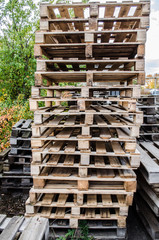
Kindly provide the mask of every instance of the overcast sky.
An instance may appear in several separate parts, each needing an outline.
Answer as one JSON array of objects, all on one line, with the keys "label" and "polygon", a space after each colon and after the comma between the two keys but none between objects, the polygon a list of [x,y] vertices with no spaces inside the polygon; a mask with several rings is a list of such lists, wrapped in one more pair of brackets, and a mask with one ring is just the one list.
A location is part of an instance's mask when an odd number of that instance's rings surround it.
[{"label": "overcast sky", "polygon": [[150,74],[159,73],[159,0],[151,0],[151,7],[150,24],[150,28],[148,31],[147,35],[146,52],[146,72],[147,74],[152,73]]}]

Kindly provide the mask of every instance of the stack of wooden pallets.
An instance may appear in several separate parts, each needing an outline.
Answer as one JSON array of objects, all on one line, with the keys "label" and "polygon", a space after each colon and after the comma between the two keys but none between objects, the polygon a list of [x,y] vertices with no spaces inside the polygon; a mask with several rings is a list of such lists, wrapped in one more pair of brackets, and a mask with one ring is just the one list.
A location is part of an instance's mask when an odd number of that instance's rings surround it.
[{"label": "stack of wooden pallets", "polygon": [[159,142],[152,142],[148,141],[150,142],[139,142],[141,143],[137,147],[141,154],[141,165],[139,169],[137,174],[138,178],[138,189],[135,200],[138,213],[138,214],[142,221],[145,227],[152,239],[157,240],[159,235]]},{"label": "stack of wooden pallets", "polygon": [[[80,220],[87,220],[89,228],[111,231],[106,237],[110,240],[112,236],[119,238],[125,237],[126,229],[126,218],[128,214],[128,208],[132,203],[133,195],[136,190],[136,176],[133,170],[139,166],[141,156],[136,148],[136,138],[139,134],[139,128],[142,122],[143,115],[141,111],[136,111],[136,98],[140,98],[140,88],[139,84],[143,84],[145,79],[144,62],[146,30],[149,26],[150,1],[141,1],[136,3],[125,1],[121,3],[113,3],[67,4],[59,4],[55,5],[43,3],[40,8],[40,31],[36,33],[35,57],[37,58],[37,70],[35,74],[35,85],[32,89],[32,97],[30,101],[30,108],[34,111],[34,123],[32,127],[32,158],[31,171],[34,186],[30,191],[30,196],[26,204],[26,216],[37,215],[53,219],[53,226],[57,228],[63,227],[78,228]],[[117,96],[112,96],[112,91],[120,92]],[[132,85],[135,78],[138,85]]]},{"label": "stack of wooden pallets", "polygon": [[3,191],[7,191],[12,189],[15,190],[15,189],[24,190],[28,191],[32,185],[32,178],[30,174],[30,164],[32,159],[31,142],[31,134],[32,136],[31,126],[32,120],[30,119],[26,120],[22,119],[16,123],[12,128],[11,138],[10,139],[10,143],[11,147],[9,152],[7,154],[5,161],[3,161],[3,169],[2,180],[2,185],[1,187]]},{"label": "stack of wooden pallets", "polygon": [[159,139],[159,123],[158,110],[159,106],[158,101],[158,97],[156,96],[143,96],[139,99],[138,100],[138,109],[143,111],[144,115],[144,121],[141,127],[140,132],[140,140],[151,141],[158,141]]}]

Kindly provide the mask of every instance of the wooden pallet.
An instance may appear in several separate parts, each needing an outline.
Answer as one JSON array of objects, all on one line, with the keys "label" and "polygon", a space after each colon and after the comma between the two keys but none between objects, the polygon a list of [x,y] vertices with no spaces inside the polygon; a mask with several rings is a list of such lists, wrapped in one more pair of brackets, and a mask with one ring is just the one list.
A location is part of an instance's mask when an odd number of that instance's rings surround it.
[{"label": "wooden pallet", "polygon": [[159,239],[159,221],[158,219],[153,213],[144,200],[141,196],[142,195],[138,195],[136,199],[136,202],[138,214],[149,235],[150,235],[153,240],[155,240]]},{"label": "wooden pallet", "polygon": [[[57,85],[53,86],[54,85],[47,86],[47,83],[37,87],[33,86],[32,87],[32,97],[40,97],[41,95],[44,96],[49,96],[49,94],[53,96],[56,96],[57,94],[63,96],[67,98],[68,95],[74,97],[77,95],[80,97],[96,97],[101,95],[105,98],[107,96],[111,96],[112,91],[119,91],[118,96],[120,93],[120,97],[134,98],[138,98],[140,95],[140,86],[136,85],[137,86],[130,85],[126,86],[118,85],[113,86],[111,85],[105,86],[104,83],[102,87],[102,85],[89,86],[87,87],[83,85],[85,84],[78,86],[61,86]],[[42,66],[37,66],[38,70],[42,69],[44,67]]]},{"label": "wooden pallet", "polygon": [[0,153],[0,174],[3,170],[3,168],[4,160],[5,162],[8,157],[9,151],[10,153],[10,148],[8,148],[6,149]]},{"label": "wooden pallet", "polygon": [[[125,71],[126,69],[133,72],[134,71],[143,71],[144,69],[144,59],[139,59],[133,58],[135,59],[129,59],[125,60],[121,59],[109,60],[63,60],[37,60],[37,72],[41,73],[42,72],[54,72],[56,71],[69,72],[73,73],[77,71],[86,71],[95,69],[98,71],[104,71],[102,70],[109,71],[114,70]],[[125,65],[129,65],[129,68],[128,66],[125,70]],[[111,69],[110,67],[111,64]]]},{"label": "wooden pallet", "polygon": [[[42,58],[42,54],[46,56],[50,59],[57,58],[61,58],[70,59],[68,58],[84,59],[87,57],[92,57],[95,59],[106,57],[109,58],[111,57],[116,58],[129,58],[127,59],[134,58],[137,53],[137,57],[143,57],[144,55],[145,49],[145,45],[141,42],[124,42],[122,43],[89,43],[89,45],[86,43],[77,43],[79,44],[73,43],[67,43],[53,44],[55,43],[47,44],[39,43],[34,45],[34,56],[37,58]],[[37,84],[37,82],[34,83]]]},{"label": "wooden pallet", "polygon": [[18,162],[10,163],[8,161],[5,161],[4,165],[3,163],[3,175],[9,174],[13,175],[17,175],[22,174],[26,175],[30,174],[30,161],[28,162],[21,162],[23,161]]},{"label": "wooden pallet", "polygon": [[151,185],[148,183],[147,182],[143,175],[142,175],[140,171],[138,174],[138,180],[139,178],[138,185],[138,192],[142,197],[145,201],[156,216],[157,217],[159,217],[159,200],[158,193],[153,189],[153,185]]},{"label": "wooden pallet", "polygon": [[28,238],[31,240],[37,240],[37,238],[40,240],[46,240],[48,239],[49,231],[49,223],[47,219],[46,218],[42,218],[36,217],[25,219],[22,215],[21,217],[17,216],[15,216],[11,218],[7,218],[6,215],[2,215],[1,213],[0,218],[0,233],[1,231],[0,238],[2,240],[14,240],[18,238],[20,240],[27,240]]},{"label": "wooden pallet", "polygon": [[[31,166],[31,171],[33,175],[38,175],[41,171],[42,169],[47,167],[50,168],[62,168],[64,169],[69,167],[69,169],[78,169],[79,173],[83,169],[85,169],[85,171],[93,170],[94,169],[98,170],[99,169],[110,169],[129,170],[133,168],[136,168],[132,165],[134,164],[129,157],[125,157],[107,156],[97,156],[79,155],[64,155],[60,154],[55,156],[56,155],[48,155],[46,154],[42,160],[40,164],[36,159],[34,160]],[[138,161],[137,163],[137,157],[136,159],[136,164],[140,162]]]},{"label": "wooden pallet", "polygon": [[128,130],[124,130],[119,128],[97,128],[91,129],[88,127],[82,127],[82,129],[78,128],[72,128],[66,127],[68,128],[57,129],[59,128],[47,128],[45,132],[38,138],[33,136],[31,142],[32,148],[36,148],[43,147],[47,142],[48,141],[52,141],[52,143],[56,145],[57,148],[59,144],[60,150],[62,146],[62,141],[72,142],[72,145],[78,145],[78,150],[83,150],[90,149],[90,142],[102,142],[98,144],[100,149],[103,146],[105,146],[105,142],[111,142],[111,146],[114,151],[120,151],[121,153],[121,148],[120,143],[124,145],[123,148],[124,148],[126,152],[134,152],[136,147],[136,142],[135,137],[130,135],[134,135],[138,136],[139,135],[135,133],[133,134]]},{"label": "wooden pallet", "polygon": [[[93,16],[98,18],[98,13],[99,15],[98,8],[104,7],[105,17],[105,18],[109,16],[110,18],[114,16],[115,12],[115,8],[120,8],[120,12],[119,16],[124,17],[126,13],[128,14],[130,10],[130,8],[135,7],[137,8],[133,15],[130,16],[148,16],[150,12],[150,1],[144,1],[136,2],[126,1],[128,2],[123,1],[119,3],[115,2],[99,3],[97,2],[96,4],[92,3],[82,4],[77,3],[73,3],[71,6],[73,11],[74,11],[74,14],[69,16],[68,11],[70,7],[70,5],[68,4],[54,4],[42,3],[40,9],[40,17],[43,18],[52,18],[50,19],[63,18],[68,19],[76,17],[77,18],[85,18],[84,16],[84,12],[85,8],[89,9],[89,13],[87,17],[93,17]],[[59,14],[53,12],[56,7],[59,11]],[[110,12],[110,7],[112,7],[112,8]]]},{"label": "wooden pallet", "polygon": [[[158,159],[157,151],[159,154],[159,150],[156,146],[155,148],[155,143],[151,142],[140,142],[140,145],[137,146],[137,148],[139,151],[141,155],[141,162],[140,171],[146,180],[149,184],[155,184],[159,183],[159,170]],[[157,157],[155,160],[155,156]]]},{"label": "wooden pallet", "polygon": [[[125,228],[126,226],[126,217],[124,216],[120,216],[119,213],[118,208],[117,210],[113,209],[110,211],[109,209],[107,214],[106,209],[101,211],[93,211],[96,209],[86,209],[83,213],[78,216],[77,214],[77,216],[73,214],[67,213],[67,210],[70,211],[67,209],[60,209],[56,208],[57,212],[51,212],[51,209],[41,208],[37,214],[36,212],[36,216],[38,217],[42,217],[42,216],[47,218],[56,220],[57,219],[65,220],[66,218],[69,222],[70,228],[78,228],[80,219],[81,220],[92,220],[93,218],[93,221],[105,220],[105,222],[110,221],[116,221],[118,227],[121,228]],[[33,214],[26,214],[26,218],[27,217],[33,216]]]},{"label": "wooden pallet", "polygon": [[[91,74],[91,82],[101,82],[106,81],[107,83],[114,82],[119,82],[119,83],[123,82],[131,84],[132,83],[132,79],[137,79],[138,82],[143,81],[144,77],[145,79],[144,71],[118,71],[93,71],[92,69]],[[40,83],[41,84],[43,83],[43,79],[48,79],[51,83],[70,82],[74,82],[76,83],[81,82],[86,83],[90,77],[87,72],[83,71],[77,71],[71,72],[71,78],[70,76],[70,72],[61,72],[51,71],[43,72],[36,72],[35,75],[35,81]]]},{"label": "wooden pallet", "polygon": [[[89,232],[88,236],[91,238],[92,236],[94,240],[103,240],[103,236],[105,240],[106,239],[110,239],[108,240],[118,239],[125,240],[127,235],[126,228],[118,228],[114,222],[114,224],[110,222],[110,223],[106,229],[106,225],[104,221],[92,222],[87,220],[87,223],[89,227]],[[50,229],[53,229],[54,234],[51,234],[52,239],[54,240],[58,238],[63,237],[67,234],[67,231],[69,227],[67,221],[63,220],[57,220],[51,225]],[[64,223],[63,224],[63,225],[60,224]]]},{"label": "wooden pallet", "polygon": [[[43,103],[44,107],[50,107],[54,105],[56,106],[60,103],[61,105],[65,103],[73,102],[76,106],[79,111],[85,111],[85,110],[90,108],[93,105],[98,105],[97,102],[100,103],[99,106],[103,106],[107,108],[105,109],[109,109],[108,102],[112,102],[111,103],[115,102],[117,103],[116,106],[122,110],[125,111],[123,110],[130,112],[136,112],[136,101],[135,99],[123,98],[117,98],[112,97],[106,98],[101,97],[97,98],[85,98],[87,99],[79,98],[62,98],[44,97],[36,97],[38,98],[34,98],[30,99],[29,104],[30,102],[30,109],[33,111],[40,110],[41,108],[41,103]],[[101,103],[105,102],[104,103],[104,104]]]},{"label": "wooden pallet", "polygon": [[[76,120],[78,117],[78,124],[80,120],[80,124],[88,126],[89,125],[97,125],[102,124],[100,117],[101,117],[104,120],[103,127],[106,123],[112,127],[114,124],[116,127],[120,126],[116,123],[122,122],[122,126],[124,123],[129,126],[133,124],[134,125],[141,125],[143,121],[143,114],[141,111],[133,112],[129,112],[120,107],[116,105],[107,105],[103,108],[102,106],[98,105],[93,108],[94,105],[88,108],[86,108],[85,112],[78,109],[76,105],[71,105],[68,107],[59,106],[51,107],[41,108],[41,110],[35,111],[34,114],[34,124],[42,124],[42,125],[51,121],[51,125],[52,124],[52,120],[55,120],[53,122],[56,126],[61,123],[64,118],[68,118],[68,114],[73,122],[72,117],[76,115]],[[74,125],[74,122],[71,123]],[[99,117],[95,117],[98,115]]]},{"label": "wooden pallet", "polygon": [[29,190],[33,183],[32,183],[33,181],[31,176],[27,176],[23,174],[24,175],[18,175],[20,176],[14,175],[16,176],[12,175],[14,176],[7,175],[3,175],[1,179],[1,190],[3,191],[16,190],[14,189],[19,190],[25,190],[29,191]]},{"label": "wooden pallet", "polygon": [[127,154],[137,155],[135,154],[139,155],[139,152],[136,152],[136,142],[132,141],[133,142],[125,141],[127,142],[121,141],[123,140],[117,141],[120,139],[114,139],[111,141],[105,140],[105,139],[101,141],[94,141],[90,139],[86,140],[81,140],[75,141],[77,140],[69,141],[59,139],[54,141],[48,139],[48,141],[44,141],[42,142],[42,146],[38,147],[38,141],[40,140],[35,141],[33,146],[34,147],[33,152],[33,162],[34,160],[34,156],[35,156],[34,152],[40,152],[49,154],[61,154],[61,153],[65,154],[67,153],[75,155],[81,153],[79,154],[83,153],[91,155],[97,154],[105,156],[130,156]]}]

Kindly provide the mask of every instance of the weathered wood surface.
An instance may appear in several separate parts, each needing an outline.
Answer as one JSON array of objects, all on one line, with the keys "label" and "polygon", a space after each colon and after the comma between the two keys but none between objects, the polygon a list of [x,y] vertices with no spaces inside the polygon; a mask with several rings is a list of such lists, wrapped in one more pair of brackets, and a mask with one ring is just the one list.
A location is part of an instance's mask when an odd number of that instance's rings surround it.
[{"label": "weathered wood surface", "polygon": [[38,240],[36,239],[42,240],[46,240],[48,239],[49,231],[49,224],[48,220],[44,218],[40,218],[36,217],[26,219],[23,217],[15,216],[11,218],[6,218],[6,215],[0,215],[0,229],[2,232],[0,235],[0,239],[3,240],[12,240],[17,239],[17,235],[18,235],[19,238],[18,239],[22,240],[28,240],[28,238],[32,240]]}]

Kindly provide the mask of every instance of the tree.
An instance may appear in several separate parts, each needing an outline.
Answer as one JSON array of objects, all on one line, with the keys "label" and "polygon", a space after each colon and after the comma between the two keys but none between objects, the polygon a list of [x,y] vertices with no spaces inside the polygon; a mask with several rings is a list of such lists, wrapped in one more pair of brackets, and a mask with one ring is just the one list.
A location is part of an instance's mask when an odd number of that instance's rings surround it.
[{"label": "tree", "polygon": [[0,73],[1,89],[6,89],[7,94],[9,95],[12,100],[16,99],[19,93],[23,93],[26,99],[29,97],[30,93],[31,85],[33,85],[34,79],[34,73],[36,65],[36,62],[34,58],[33,48],[34,44],[34,37],[36,29],[38,29],[38,23],[39,13],[37,12],[38,6],[34,4],[32,0],[10,0],[7,2],[4,0],[2,0],[0,7],[0,22],[1,26],[0,39]]}]

